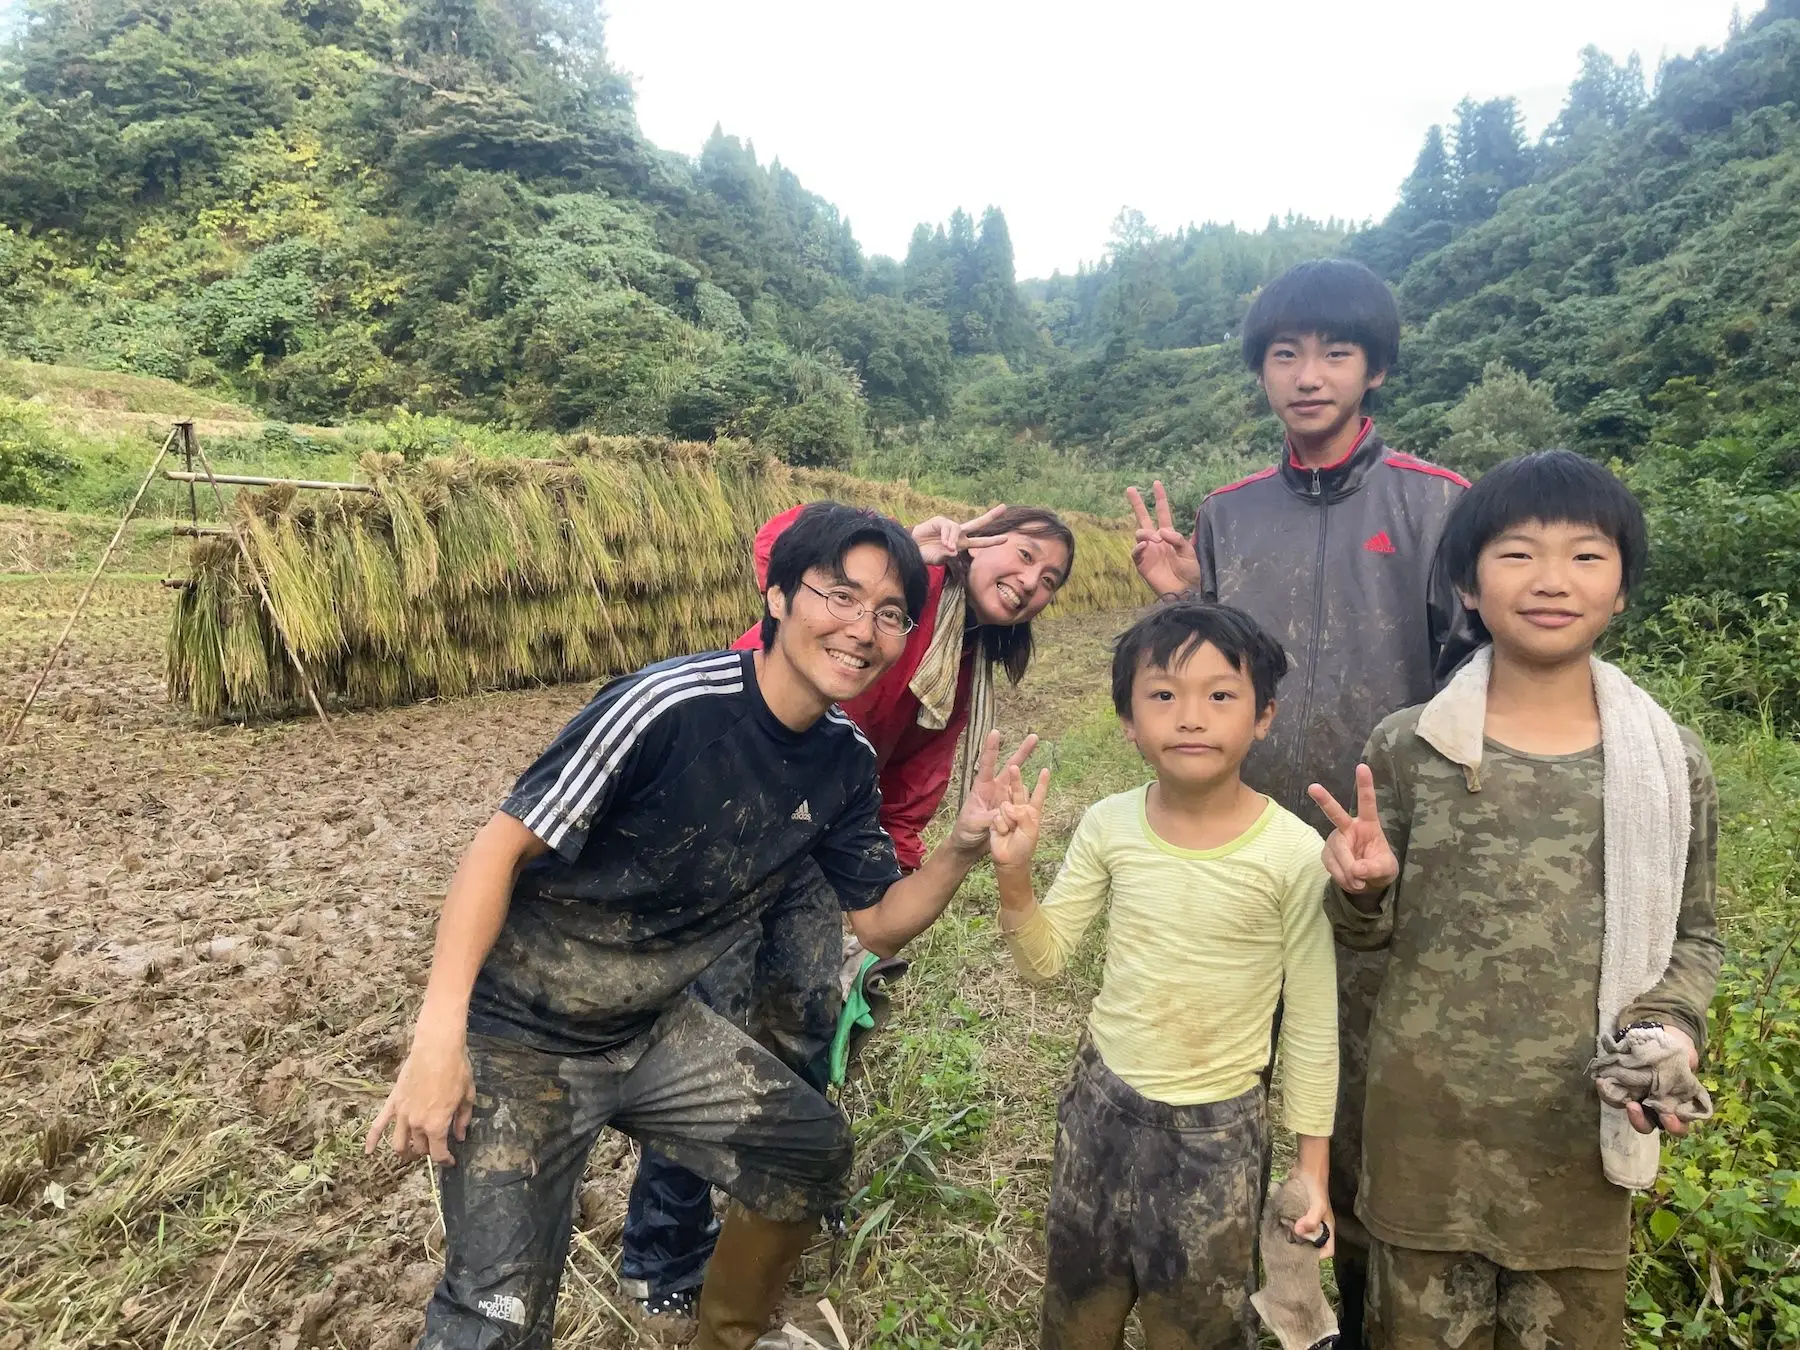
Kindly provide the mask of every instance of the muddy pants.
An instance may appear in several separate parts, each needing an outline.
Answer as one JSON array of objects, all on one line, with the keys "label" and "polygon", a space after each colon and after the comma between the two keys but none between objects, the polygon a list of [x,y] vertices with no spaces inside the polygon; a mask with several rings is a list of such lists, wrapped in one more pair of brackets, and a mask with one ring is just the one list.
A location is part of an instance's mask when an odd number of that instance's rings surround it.
[{"label": "muddy pants", "polygon": [[1122,1345],[1126,1317],[1135,1304],[1149,1350],[1218,1350],[1256,1345],[1255,1319],[1249,1296],[1253,1288],[1262,1160],[1269,1131],[1261,1087],[1223,1103],[1178,1107],[1146,1099],[1109,1070],[1085,1039],[1059,1110],[1046,1234],[1047,1262],[1041,1350],[1113,1350]]},{"label": "muddy pants", "polygon": [[1626,1268],[1517,1271],[1503,1268],[1477,1254],[1422,1251],[1374,1242],[1371,1251],[1366,1331],[1373,1350],[1617,1350],[1622,1345],[1626,1308]]},{"label": "muddy pants", "polygon": [[567,1058],[488,1037],[469,1036],[477,1099],[467,1137],[452,1148],[458,1163],[439,1172],[446,1229],[446,1270],[428,1305],[420,1350],[538,1350],[550,1346],[558,1288],[571,1235],[573,1205],[589,1151],[603,1127],[612,1126],[696,1170],[752,1210],[778,1220],[800,1221],[822,1214],[842,1201],[853,1153],[848,1128],[840,1112],[763,1047],[685,993],[644,1034],[613,1051]]},{"label": "muddy pants", "polygon": [[1339,945],[1335,947],[1338,980],[1339,1082],[1335,1123],[1330,1146],[1329,1196],[1338,1225],[1333,1270],[1341,1302],[1339,1350],[1363,1350],[1370,1345],[1363,1326],[1369,1266],[1369,1236],[1355,1217],[1355,1202],[1359,1187],[1369,1040],[1375,1002],[1387,964],[1388,952],[1356,952]]},{"label": "muddy pants", "polygon": [[[813,1087],[824,1092],[829,1076],[829,1054],[841,1004],[838,981],[842,957],[842,921],[837,896],[815,864],[809,864],[764,916],[763,925],[721,956],[690,989],[696,997],[768,1048]],[[651,1148],[644,1149],[632,1187],[622,1239],[621,1284],[628,1296],[644,1299],[699,1288],[718,1235],[710,1181]]]}]

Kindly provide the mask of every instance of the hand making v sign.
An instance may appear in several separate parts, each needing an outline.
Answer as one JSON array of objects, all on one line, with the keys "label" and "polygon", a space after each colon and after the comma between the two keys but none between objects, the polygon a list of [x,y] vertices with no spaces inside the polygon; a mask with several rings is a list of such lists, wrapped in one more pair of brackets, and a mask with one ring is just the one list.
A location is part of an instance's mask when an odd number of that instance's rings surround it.
[{"label": "hand making v sign", "polygon": [[1001,502],[975,518],[960,523],[948,517],[934,516],[912,527],[911,535],[920,548],[923,559],[930,566],[944,566],[964,550],[973,550],[999,545],[1006,541],[1007,535],[973,536],[969,532],[985,527],[1008,508]]},{"label": "hand making v sign", "polygon": [[1136,540],[1132,557],[1139,573],[1159,596],[1168,596],[1200,586],[1202,575],[1193,540],[1174,528],[1168,497],[1163,483],[1159,479],[1153,483],[1156,516],[1154,522],[1136,486],[1127,488],[1126,497],[1136,516]]},{"label": "hand making v sign", "polygon": [[1323,861],[1333,881],[1348,894],[1378,898],[1398,877],[1399,863],[1384,834],[1379,817],[1372,771],[1365,763],[1356,768],[1356,814],[1352,817],[1327,789],[1316,783],[1309,786],[1309,793],[1335,828],[1324,844]]},{"label": "hand making v sign", "polygon": [[[956,847],[970,852],[984,851],[988,846],[992,825],[1006,804],[1014,800],[1024,764],[1029,760],[1039,741],[1035,733],[1027,735],[1002,767],[996,768],[1001,738],[998,730],[989,732],[978,752],[977,773],[952,825],[951,838]],[[1047,769],[1040,772],[1040,784],[1047,784],[1049,773]]]}]

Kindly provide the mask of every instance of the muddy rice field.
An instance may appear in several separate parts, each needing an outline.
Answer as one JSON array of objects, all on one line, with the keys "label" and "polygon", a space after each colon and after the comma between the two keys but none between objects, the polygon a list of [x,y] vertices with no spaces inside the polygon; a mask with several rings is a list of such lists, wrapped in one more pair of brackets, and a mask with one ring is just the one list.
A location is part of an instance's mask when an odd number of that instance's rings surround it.
[{"label": "muddy rice field", "polygon": [[[105,583],[17,742],[0,757],[0,893],[6,896],[7,953],[0,980],[0,1350],[87,1346],[390,1350],[413,1343],[437,1268],[440,1237],[429,1170],[362,1155],[361,1138],[403,1056],[427,966],[436,910],[461,848],[524,766],[590,692],[574,686],[499,694],[315,721],[199,729],[162,694],[161,642],[170,596],[148,572]],[[630,1142],[610,1134],[596,1152],[582,1196],[559,1345],[628,1345],[680,1334],[639,1323],[620,1300],[610,1274],[633,1160]],[[1051,732],[1099,682],[1112,615],[1046,623],[1039,672],[1003,704],[1002,728]],[[0,579],[0,705],[9,721],[81,587],[68,575]],[[816,1252],[808,1276],[825,1278]]]}]

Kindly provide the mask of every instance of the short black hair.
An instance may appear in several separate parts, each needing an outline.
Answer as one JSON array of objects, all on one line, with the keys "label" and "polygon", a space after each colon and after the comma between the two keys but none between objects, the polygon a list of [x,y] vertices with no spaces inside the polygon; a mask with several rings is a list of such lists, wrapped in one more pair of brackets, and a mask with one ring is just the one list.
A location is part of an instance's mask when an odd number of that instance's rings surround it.
[{"label": "short black hair", "polygon": [[917,543],[897,521],[876,512],[831,501],[819,501],[806,505],[775,541],[771,549],[765,579],[765,608],[760,637],[765,650],[771,647],[779,625],[767,606],[766,594],[778,589],[791,604],[806,572],[817,567],[831,573],[840,581],[848,581],[842,564],[850,550],[868,542],[886,550],[902,584],[908,614],[917,624],[929,593],[926,568]]},{"label": "short black hair", "polygon": [[1276,685],[1288,669],[1288,657],[1280,642],[1264,630],[1247,612],[1232,606],[1199,600],[1177,600],[1159,605],[1115,639],[1112,672],[1112,697],[1118,716],[1129,721],[1136,673],[1145,657],[1154,668],[1171,669],[1201,644],[1210,643],[1236,668],[1250,677],[1259,714],[1275,699]]},{"label": "short black hair", "polygon": [[1622,590],[1629,596],[1641,583],[1647,558],[1647,531],[1643,509],[1628,487],[1604,466],[1568,449],[1549,449],[1509,459],[1481,476],[1457,501],[1445,525],[1437,560],[1459,592],[1476,595],[1478,559],[1486,546],[1509,529],[1529,521],[1591,525],[1613,541],[1620,553]]},{"label": "short black hair", "polygon": [[1391,370],[1399,354],[1400,318],[1395,296],[1387,284],[1364,264],[1345,259],[1321,259],[1296,264],[1263,287],[1254,300],[1242,326],[1242,353],[1245,364],[1260,374],[1268,348],[1279,336],[1312,334],[1361,346],[1366,356],[1370,375]]}]

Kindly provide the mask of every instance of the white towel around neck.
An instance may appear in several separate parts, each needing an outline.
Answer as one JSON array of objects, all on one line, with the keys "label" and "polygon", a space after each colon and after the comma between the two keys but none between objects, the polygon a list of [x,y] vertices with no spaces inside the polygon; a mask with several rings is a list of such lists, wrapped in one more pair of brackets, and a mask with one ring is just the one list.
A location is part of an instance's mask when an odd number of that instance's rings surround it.
[{"label": "white towel around neck", "polygon": [[[1610,1038],[1620,1010],[1663,978],[1671,956],[1684,889],[1692,821],[1687,755],[1675,723],[1654,699],[1617,668],[1594,657],[1592,667],[1604,754],[1603,793],[1604,930],[1599,988],[1597,1036]],[[1422,712],[1417,727],[1420,737],[1463,769],[1471,791],[1479,791],[1492,647],[1484,647],[1471,658]],[[1622,1109],[1600,1105],[1600,1145],[1606,1177],[1619,1186],[1643,1190],[1654,1183],[1660,1160],[1660,1137],[1636,1133]]]}]

